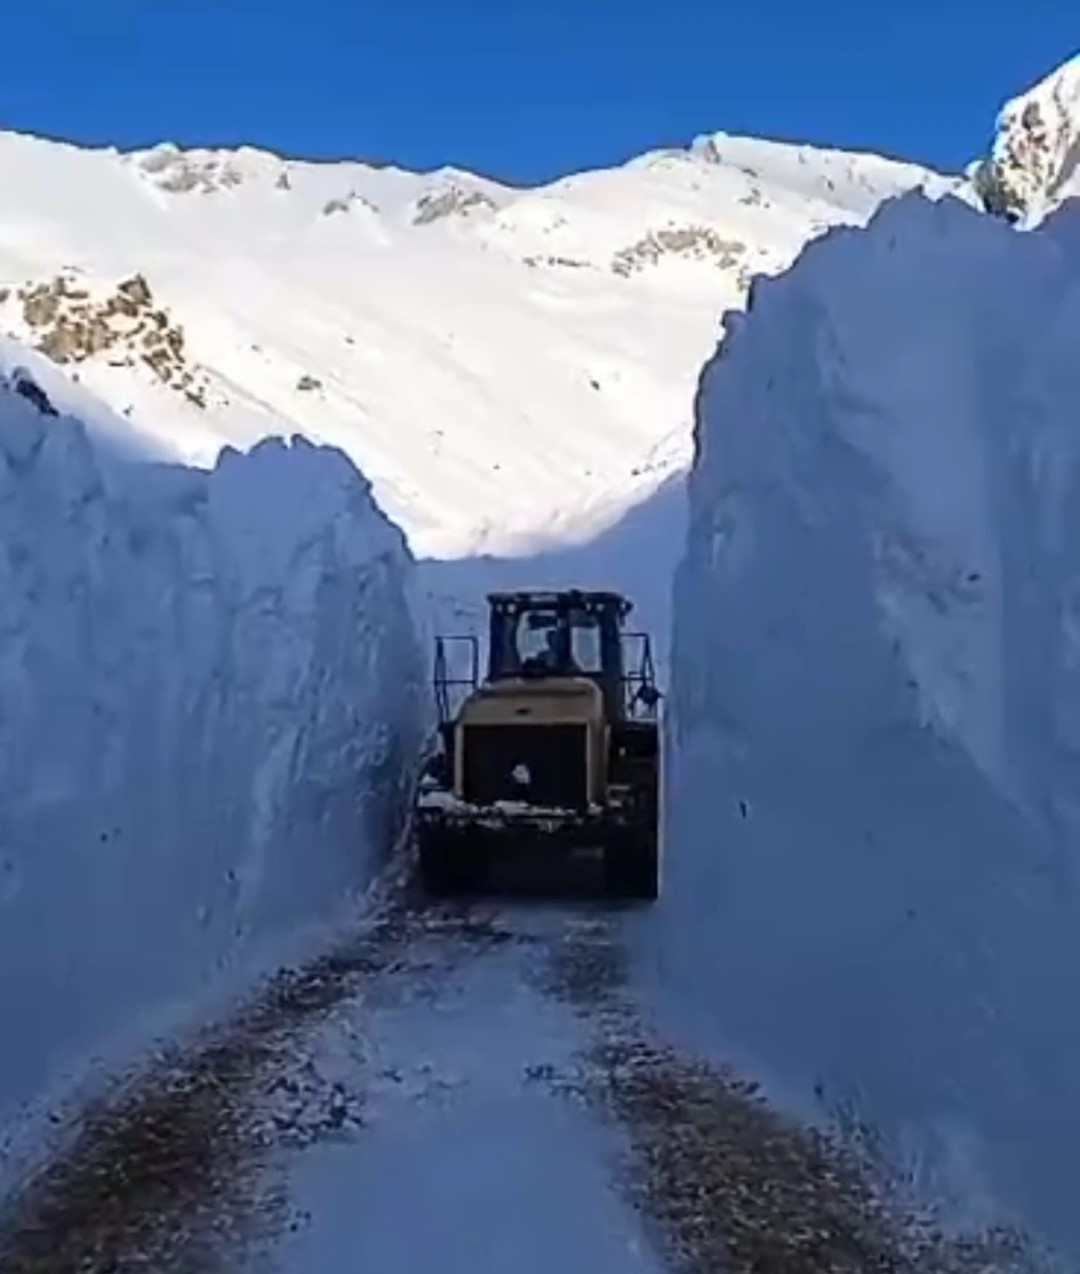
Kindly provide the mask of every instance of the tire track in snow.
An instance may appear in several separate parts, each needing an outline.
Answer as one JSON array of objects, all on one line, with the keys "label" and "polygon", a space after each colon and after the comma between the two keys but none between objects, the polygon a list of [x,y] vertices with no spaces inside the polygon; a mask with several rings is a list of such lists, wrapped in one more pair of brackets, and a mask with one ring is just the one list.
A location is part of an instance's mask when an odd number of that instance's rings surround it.
[{"label": "tire track in snow", "polygon": [[295,1202],[311,1219],[282,1245],[280,1269],[288,1274],[363,1270],[365,1274],[389,1274],[432,1268],[446,1274],[550,1274],[551,1269],[588,1270],[592,1274],[663,1274],[635,1215],[611,1183],[621,1137],[551,1090],[550,1077],[570,1069],[587,1038],[574,1013],[536,986],[536,975],[576,906],[501,905],[490,900],[433,905],[412,950],[413,970],[389,971],[353,1009],[354,1026],[364,1039],[369,1107],[365,1131],[348,1146],[323,1146],[307,1157],[292,1180]]},{"label": "tire track in snow", "polygon": [[680,1055],[652,1034],[632,997],[616,924],[612,919],[568,927],[563,941],[553,948],[543,984],[548,992],[574,1005],[592,1037],[576,1079],[552,1077],[553,1086],[585,1100],[598,1115],[624,1128],[630,1146],[620,1174],[625,1195],[650,1222],[657,1247],[671,1271],[681,1274],[980,1274],[1048,1269],[1019,1233],[1004,1229],[969,1235],[946,1235],[928,1211],[913,1208],[883,1183],[880,1167],[850,1144],[785,1117],[766,1102],[757,1085],[704,1060]]}]

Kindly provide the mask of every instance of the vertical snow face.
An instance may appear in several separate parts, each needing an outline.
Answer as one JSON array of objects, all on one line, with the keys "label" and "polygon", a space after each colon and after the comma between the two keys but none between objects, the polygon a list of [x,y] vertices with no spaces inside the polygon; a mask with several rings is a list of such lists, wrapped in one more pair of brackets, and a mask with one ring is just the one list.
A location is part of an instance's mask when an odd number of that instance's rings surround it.
[{"label": "vertical snow face", "polygon": [[998,116],[995,140],[989,157],[975,169],[975,186],[989,210],[1019,221],[1037,222],[1066,199],[1080,196],[1080,53],[1024,93],[1007,102]]},{"label": "vertical snow face", "polygon": [[784,1085],[854,1104],[914,1161],[925,1189],[973,1204],[995,1200],[1080,1255],[1074,1184],[1080,1173],[1080,1016],[1074,982],[1080,963],[1080,445],[1080,216],[1066,212],[1027,236],[950,200],[935,205],[913,195],[884,206],[865,230],[836,230],[808,249],[788,274],[756,286],[748,315],[728,315],[726,340],[701,379],[687,547],[675,587],[671,844],[663,912],[666,970],[690,1014]]},{"label": "vertical snow face", "polygon": [[4,1035],[0,1112],[55,1080],[90,1049],[140,1034],[139,1018],[196,997],[231,966],[331,914],[369,879],[401,827],[412,766],[427,713],[421,653],[413,624],[412,563],[401,535],[375,505],[366,482],[342,453],[297,440],[263,442],[247,455],[226,451],[209,473],[165,465],[112,463],[72,418],[44,413],[10,382],[0,384],[0,1019]]}]

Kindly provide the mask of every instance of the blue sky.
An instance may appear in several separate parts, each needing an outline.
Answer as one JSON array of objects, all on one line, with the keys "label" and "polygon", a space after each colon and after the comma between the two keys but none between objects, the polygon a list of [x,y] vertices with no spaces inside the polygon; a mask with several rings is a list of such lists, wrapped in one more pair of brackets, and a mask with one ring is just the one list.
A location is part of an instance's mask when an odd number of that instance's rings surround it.
[{"label": "blue sky", "polygon": [[849,3],[838,0],[622,0],[173,0],[15,0],[4,12],[4,69],[0,81],[0,126],[95,143],[141,145],[165,138],[191,144],[250,142],[295,155],[378,157],[420,168],[452,163],[516,181],[539,181],[574,169],[612,163],[652,146],[685,142],[696,133],[720,129],[873,149],[955,170],[983,148],[1000,102],[1080,48],[1075,0],[919,0]]}]

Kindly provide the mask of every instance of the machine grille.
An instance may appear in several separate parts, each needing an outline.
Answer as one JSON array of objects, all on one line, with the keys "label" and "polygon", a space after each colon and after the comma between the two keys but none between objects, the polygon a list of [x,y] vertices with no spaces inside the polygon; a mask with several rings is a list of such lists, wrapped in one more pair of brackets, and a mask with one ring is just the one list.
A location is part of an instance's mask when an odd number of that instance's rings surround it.
[{"label": "machine grille", "polygon": [[465,727],[463,764],[464,798],[474,804],[490,804],[500,800],[523,801],[539,806],[580,809],[588,805],[586,725],[560,723],[549,725],[474,725]]}]

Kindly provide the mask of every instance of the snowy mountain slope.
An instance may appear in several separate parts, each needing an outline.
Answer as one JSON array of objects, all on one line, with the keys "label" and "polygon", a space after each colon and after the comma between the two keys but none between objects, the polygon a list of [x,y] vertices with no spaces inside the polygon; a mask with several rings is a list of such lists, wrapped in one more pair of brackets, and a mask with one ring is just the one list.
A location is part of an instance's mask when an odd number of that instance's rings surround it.
[{"label": "snowy mountain slope", "polygon": [[867,232],[837,231],[811,247],[789,274],[756,287],[749,313],[728,315],[725,343],[703,375],[687,549],[676,587],[672,709],[676,735],[665,907],[662,1004],[725,1053],[875,1125],[926,1194],[993,1211],[994,1202],[1066,1248],[1074,1269],[1080,1243],[1073,1184],[1080,1172],[1080,1018],[1073,986],[1080,950],[1077,588],[1080,443],[1074,407],[1080,394],[1080,211],[1069,209],[1027,235],[948,200],[934,205],[912,195],[879,211]]},{"label": "snowy mountain slope", "polygon": [[974,183],[989,209],[1029,224],[1036,223],[1067,199],[1080,196],[1080,53],[1021,94],[1008,101],[999,113],[995,137],[989,156],[974,170]]},{"label": "snowy mountain slope", "polygon": [[368,485],[342,453],[269,439],[246,455],[224,453],[210,472],[148,462],[114,446],[102,426],[106,411],[69,383],[67,405],[93,418],[90,434],[10,365],[17,359],[42,372],[41,360],[4,344],[0,351],[0,723],[0,1022],[5,1024],[0,1086],[0,1128],[16,1106],[83,1065],[90,1051],[119,1049],[170,1004],[182,1009],[264,949],[329,916],[369,881],[401,826],[421,731],[426,724],[425,663],[416,637],[412,563],[400,533],[375,506]]},{"label": "snowy mountain slope", "polygon": [[11,134],[0,136],[0,166],[9,195],[0,214],[0,328],[45,349],[169,455],[207,465],[224,442],[244,447],[268,433],[297,433],[342,447],[371,478],[377,498],[420,554],[508,553],[602,528],[688,462],[692,383],[714,340],[717,314],[740,301],[751,275],[786,267],[807,239],[833,223],[864,221],[882,199],[920,184],[938,194],[952,183],[917,168],[879,159],[716,135],[683,150],[646,155],[619,169],[579,174],[542,189],[520,191],[451,170],[422,175],[358,164],[294,163],[263,152],[88,151]]}]

